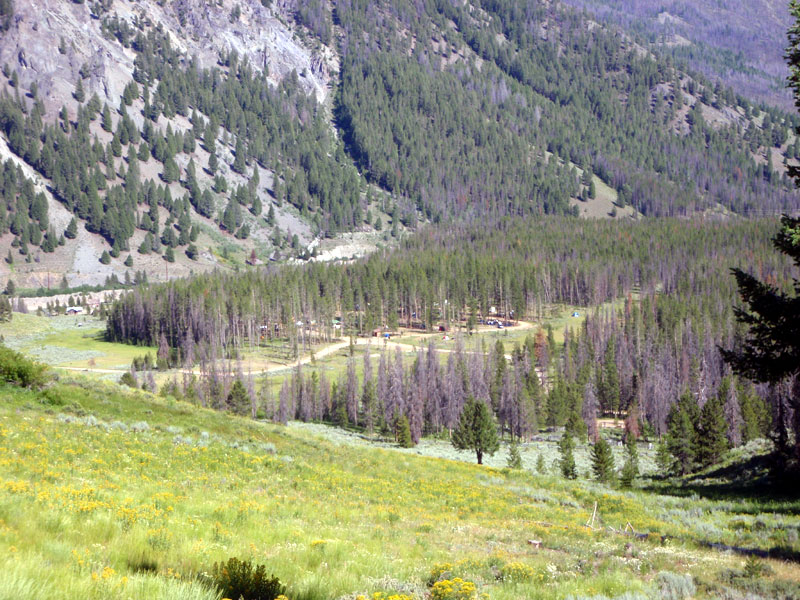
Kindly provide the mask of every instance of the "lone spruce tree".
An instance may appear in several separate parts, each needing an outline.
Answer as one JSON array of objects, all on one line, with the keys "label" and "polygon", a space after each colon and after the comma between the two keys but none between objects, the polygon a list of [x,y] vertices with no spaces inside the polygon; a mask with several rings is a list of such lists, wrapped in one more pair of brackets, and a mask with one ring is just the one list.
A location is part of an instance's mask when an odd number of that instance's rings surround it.
[{"label": "lone spruce tree", "polygon": [[247,390],[241,381],[242,380],[237,379],[232,386],[227,399],[229,409],[236,414],[242,415],[246,415],[250,409],[250,399]]},{"label": "lone spruce tree", "polygon": [[704,467],[719,462],[722,456],[729,448],[727,436],[728,425],[724,413],[725,398],[718,395],[707,400],[700,413],[700,434],[702,441],[698,446],[698,462]]},{"label": "lone spruce tree", "polygon": [[679,474],[683,475],[693,470],[697,457],[699,442],[697,438],[699,415],[699,409],[695,401],[688,392],[682,395],[677,403],[673,404],[668,414],[667,422],[666,446],[675,460],[675,466]]},{"label": "lone spruce tree", "polygon": [[609,482],[613,477],[614,465],[614,461],[611,449],[607,441],[601,436],[594,445],[592,451],[592,467],[594,475],[597,481],[604,482]]},{"label": "lone spruce tree", "polygon": [[559,443],[560,457],[560,467],[562,475],[568,479],[577,479],[577,472],[574,454],[574,441],[572,436],[568,430],[565,430]]},{"label": "lone spruce tree", "polygon": [[509,454],[507,460],[507,467],[511,469],[522,469],[522,462],[519,444],[515,437],[511,443],[509,447]]},{"label": "lone spruce tree", "polygon": [[486,403],[471,396],[467,400],[461,413],[458,424],[452,435],[452,443],[455,448],[461,450],[475,450],[477,463],[482,464],[484,454],[493,455],[499,448],[499,440],[494,419]]},{"label": "lone spruce tree", "polygon": [[625,462],[621,473],[620,482],[623,487],[628,488],[632,486],[633,481],[639,474],[639,467],[638,450],[636,444],[636,439],[632,434],[628,434],[625,444]]},{"label": "lone spruce tree", "polygon": [[395,428],[397,441],[400,446],[404,448],[411,448],[415,445],[412,438],[408,418],[404,415],[398,415],[395,420]]},{"label": "lone spruce tree", "polygon": [[[778,457],[777,470],[782,471],[793,453],[796,463],[800,463],[800,280],[793,279],[793,293],[787,293],[739,269],[733,269],[741,299],[747,307],[735,309],[736,319],[747,326],[749,331],[741,347],[723,352],[724,359],[730,363],[734,371],[754,381],[774,384],[793,382],[788,394],[790,407],[785,407],[783,400],[777,403],[776,435]],[[786,56],[790,72],[788,84],[792,91],[796,108],[800,109],[800,1],[792,0],[789,10],[795,21],[788,33],[789,45]],[[773,240],[775,248],[792,259],[796,267],[800,267],[800,218],[784,215],[781,220],[781,228]],[[790,450],[784,414],[789,412],[789,408],[795,415],[792,425],[794,432],[794,448]],[[800,166],[790,165],[787,172],[800,188]]]}]

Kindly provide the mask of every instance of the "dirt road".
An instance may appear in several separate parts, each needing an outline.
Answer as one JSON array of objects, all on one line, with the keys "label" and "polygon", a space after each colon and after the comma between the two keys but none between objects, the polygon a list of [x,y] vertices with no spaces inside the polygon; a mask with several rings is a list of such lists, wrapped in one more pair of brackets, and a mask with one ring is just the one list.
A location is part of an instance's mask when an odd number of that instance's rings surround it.
[{"label": "dirt road", "polygon": [[[314,360],[323,358],[349,347],[351,341],[341,338],[318,351],[301,357],[292,363],[281,365],[275,365],[262,369],[249,372],[255,375],[264,375],[293,369],[300,365],[305,365]],[[415,352],[421,345],[417,345],[388,340],[381,338],[355,338],[354,345],[359,346],[373,345],[377,348],[399,349],[404,352]],[[115,374],[120,375],[128,369],[108,369],[98,368],[54,366],[53,368],[74,372],[87,372],[101,374]],[[516,325],[506,328],[515,331],[534,328],[535,324],[524,321],[518,321]],[[169,371],[185,374],[201,375],[199,368]],[[431,338],[439,337],[439,332],[427,334],[414,334],[419,338],[426,341]],[[443,353],[453,353],[454,349],[436,348],[436,352]],[[512,355],[506,354],[506,358],[510,360]],[[465,351],[466,355],[473,352]]]}]

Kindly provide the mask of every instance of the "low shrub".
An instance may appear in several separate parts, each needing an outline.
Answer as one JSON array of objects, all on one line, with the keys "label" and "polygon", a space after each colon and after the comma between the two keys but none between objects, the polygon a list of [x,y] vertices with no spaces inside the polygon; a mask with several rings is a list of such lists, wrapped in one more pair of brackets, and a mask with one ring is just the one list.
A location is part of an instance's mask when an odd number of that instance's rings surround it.
[{"label": "low shrub", "polygon": [[687,574],[683,575],[665,571],[659,573],[656,579],[660,594],[661,600],[683,600],[694,595],[696,589],[691,575]]},{"label": "low shrub", "polygon": [[28,359],[21,354],[6,347],[0,345],[0,380],[23,387],[30,387],[37,388],[42,386],[47,380],[45,374],[46,366],[35,362]]},{"label": "low shrub", "polygon": [[473,582],[463,580],[460,578],[455,578],[451,580],[445,579],[434,583],[431,589],[431,600],[476,600],[479,598],[476,586]]},{"label": "low shrub", "polygon": [[500,570],[499,578],[504,582],[519,583],[527,582],[533,580],[536,575],[536,571],[530,566],[521,562],[516,561],[505,564]]},{"label": "low shrub", "polygon": [[58,407],[63,406],[65,402],[62,396],[57,393],[54,389],[44,389],[40,394],[39,399],[40,403],[46,406],[51,406]]},{"label": "low shrub", "polygon": [[285,588],[276,576],[267,576],[265,565],[254,565],[249,561],[242,561],[232,556],[227,562],[215,563],[210,575],[206,575],[202,578],[212,587],[216,588],[223,598],[229,598],[233,600],[274,600],[285,594]]},{"label": "low shrub", "polygon": [[135,433],[140,433],[144,432],[149,431],[150,427],[146,421],[140,421],[135,423],[130,426],[131,431]]},{"label": "low shrub", "polygon": [[138,388],[138,384],[135,378],[131,372],[125,372],[120,378],[119,383],[126,386],[136,389]]},{"label": "low shrub", "polygon": [[743,577],[751,579],[756,579],[771,574],[772,570],[768,564],[754,555],[749,555],[746,560],[743,571]]}]

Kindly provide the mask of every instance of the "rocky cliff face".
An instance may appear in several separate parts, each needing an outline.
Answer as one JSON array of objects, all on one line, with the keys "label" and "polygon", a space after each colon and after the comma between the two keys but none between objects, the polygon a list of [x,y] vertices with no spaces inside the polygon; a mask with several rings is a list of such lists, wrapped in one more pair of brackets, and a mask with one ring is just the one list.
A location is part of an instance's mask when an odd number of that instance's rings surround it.
[{"label": "rocky cliff face", "polygon": [[211,67],[218,62],[220,55],[234,50],[257,70],[268,69],[271,81],[276,83],[295,70],[304,89],[323,103],[331,91],[330,82],[338,67],[334,51],[316,42],[312,44],[309,36],[296,28],[278,6],[267,8],[258,0],[178,0],[171,2],[159,2],[155,0],[104,0],[97,2],[77,3],[70,0],[16,0],[10,27],[0,41],[0,62],[17,71],[21,89],[27,91],[34,82],[49,114],[73,103],[72,93],[82,68],[88,75],[83,82],[87,97],[95,92],[111,106],[117,106],[125,85],[130,81],[134,67],[134,51],[118,43],[103,24],[111,19],[118,19],[130,26],[132,42],[137,23],[144,22],[161,28],[168,33],[173,44],[188,55],[196,57],[201,67]]},{"label": "rocky cliff face", "polygon": [[[21,96],[30,108],[36,98],[43,102],[45,123],[57,122],[64,106],[70,120],[77,119],[76,85],[80,79],[86,100],[96,93],[101,103],[111,107],[115,128],[124,88],[132,81],[137,53],[133,47],[137,35],[155,31],[167,34],[171,45],[188,61],[195,60],[199,69],[221,66],[221,59],[235,50],[239,64],[246,62],[257,72],[267,72],[269,84],[277,85],[295,71],[301,91],[327,106],[338,74],[338,57],[332,43],[329,47],[295,19],[301,6],[292,0],[272,2],[257,0],[13,0],[13,13],[0,37],[0,65],[8,76],[0,78],[0,92]],[[190,261],[181,250],[175,263],[167,266],[159,254],[141,255],[135,252],[146,232],[137,230],[131,241],[135,270],[145,270],[154,279],[188,275],[192,271],[223,266],[216,253],[223,245],[248,257],[252,251],[271,256],[273,234],[279,229],[288,240],[296,235],[303,246],[314,238],[309,221],[287,205],[270,201],[274,176],[269,166],[250,166],[245,177],[231,170],[235,139],[226,133],[217,146],[219,173],[227,179],[231,190],[215,199],[220,212],[231,193],[258,169],[261,182],[256,191],[264,205],[262,217],[255,217],[244,211],[252,232],[250,238],[242,241],[220,232],[217,221],[193,214],[194,223],[201,225],[200,255]],[[81,223],[76,239],[69,239],[52,254],[37,251],[26,258],[18,255],[12,233],[0,231],[0,254],[16,256],[14,263],[0,260],[0,284],[13,277],[20,286],[30,288],[55,284],[65,275],[70,285],[101,284],[111,275],[121,279],[131,270],[122,263],[128,252],[103,265],[97,260],[108,245],[98,234],[88,232]],[[11,150],[5,139],[0,139],[0,161],[11,160],[48,200],[50,224],[60,235],[73,216],[56,196],[50,182]],[[169,128],[182,133],[192,126],[181,114],[168,118],[161,114],[154,126],[162,133]],[[200,166],[208,164],[209,153],[199,144],[193,152],[176,158],[182,170],[191,157]],[[161,164],[152,159],[141,163],[142,180],[154,180],[160,185]],[[112,139],[96,119],[90,126],[90,135],[105,145]],[[206,168],[199,168],[197,178],[202,189],[215,187],[215,181]],[[136,101],[129,113],[137,128],[143,127],[142,102]],[[263,221],[270,205],[274,211],[274,228]],[[180,198],[186,191],[176,182],[171,187],[174,197]],[[162,223],[170,217],[168,211],[160,208]],[[124,168],[124,159],[116,158],[116,168]]]}]

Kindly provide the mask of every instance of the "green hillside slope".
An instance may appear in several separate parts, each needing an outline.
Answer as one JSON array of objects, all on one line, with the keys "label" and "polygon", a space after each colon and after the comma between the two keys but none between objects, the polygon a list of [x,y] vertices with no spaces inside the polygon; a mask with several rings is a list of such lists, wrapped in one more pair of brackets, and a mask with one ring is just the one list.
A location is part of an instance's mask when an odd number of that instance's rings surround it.
[{"label": "green hillside slope", "polygon": [[[632,591],[635,598],[686,598],[695,587],[697,599],[731,588],[797,598],[800,572],[795,564],[763,561],[771,575],[758,580],[743,577],[744,558],[701,548],[703,541],[767,550],[781,545],[784,555],[797,555],[798,518],[788,504],[681,499],[636,492],[621,493],[601,486],[369,448],[333,444],[298,429],[245,420],[110,385],[65,381],[40,392],[0,386],[0,598],[215,598],[215,594],[198,583],[196,575],[233,556],[264,564],[288,586],[288,598],[350,598],[397,593],[409,598],[474,598],[478,593],[501,599],[615,596]],[[456,577],[476,584],[458,596]]]}]

